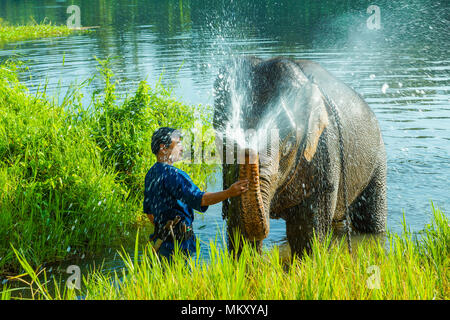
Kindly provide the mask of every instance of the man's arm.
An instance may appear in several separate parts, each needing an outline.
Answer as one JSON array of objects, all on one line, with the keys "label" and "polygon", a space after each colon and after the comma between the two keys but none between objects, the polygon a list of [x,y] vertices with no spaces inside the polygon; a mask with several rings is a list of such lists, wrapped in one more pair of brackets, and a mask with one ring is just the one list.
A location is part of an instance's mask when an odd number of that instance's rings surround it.
[{"label": "man's arm", "polygon": [[223,201],[229,198],[233,197],[238,196],[248,190],[248,180],[240,180],[231,185],[229,189],[217,192],[207,192],[203,194],[201,201],[201,206],[207,206],[215,204]]}]

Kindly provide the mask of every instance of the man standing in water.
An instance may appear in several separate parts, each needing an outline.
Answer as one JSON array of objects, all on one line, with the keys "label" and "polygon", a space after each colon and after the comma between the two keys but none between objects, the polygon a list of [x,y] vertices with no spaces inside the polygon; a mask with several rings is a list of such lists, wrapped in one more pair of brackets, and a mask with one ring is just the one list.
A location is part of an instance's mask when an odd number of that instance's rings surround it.
[{"label": "man standing in water", "polygon": [[[154,132],[151,143],[152,152],[157,156],[157,161],[149,170],[145,178],[144,211],[155,224],[155,231],[151,238],[154,242],[164,240],[158,249],[158,254],[169,259],[174,250],[174,237],[178,241],[181,251],[194,256],[196,252],[196,241],[192,226],[194,218],[194,209],[201,212],[205,212],[209,206],[239,195],[248,190],[248,180],[236,181],[229,189],[217,192],[202,192],[192,181],[187,173],[173,166],[175,162],[181,160],[183,149],[181,142],[181,134],[177,129],[162,127]],[[168,221],[176,221],[180,219],[167,239],[164,239],[168,231],[164,229]]]}]

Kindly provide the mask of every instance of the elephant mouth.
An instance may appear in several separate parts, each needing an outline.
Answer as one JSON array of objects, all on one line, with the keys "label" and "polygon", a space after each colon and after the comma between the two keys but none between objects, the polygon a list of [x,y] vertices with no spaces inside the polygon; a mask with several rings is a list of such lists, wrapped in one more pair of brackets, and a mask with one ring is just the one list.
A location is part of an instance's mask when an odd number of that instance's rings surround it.
[{"label": "elephant mouth", "polygon": [[245,149],[245,160],[244,164],[239,164],[239,180],[248,180],[248,191],[242,194],[241,195],[241,204],[240,217],[243,224],[245,233],[248,239],[254,241],[262,240],[268,236],[270,227],[268,216],[266,213],[264,202],[261,193],[261,188],[259,172],[259,161],[257,152],[250,149]]}]

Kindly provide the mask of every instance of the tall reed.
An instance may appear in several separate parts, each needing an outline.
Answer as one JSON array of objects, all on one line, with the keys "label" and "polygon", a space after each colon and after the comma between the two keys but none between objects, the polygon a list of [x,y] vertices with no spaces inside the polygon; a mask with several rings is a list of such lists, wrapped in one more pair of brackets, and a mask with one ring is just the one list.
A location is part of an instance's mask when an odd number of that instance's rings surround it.
[{"label": "tall reed", "polygon": [[[21,63],[8,61],[0,65],[0,273],[17,273],[20,266],[14,256],[12,245],[24,255],[32,266],[64,259],[72,255],[92,254],[106,247],[118,246],[132,240],[136,226],[144,219],[142,209],[144,178],[147,171],[156,160],[150,149],[151,135],[158,126],[172,126],[182,129],[191,129],[195,121],[210,127],[207,107],[186,105],[177,101],[170,90],[162,86],[160,82],[153,89],[143,80],[135,92],[120,97],[116,92],[114,77],[108,60],[99,60],[99,73],[105,84],[104,90],[95,90],[90,105],[83,105],[79,86],[69,91],[60,104],[40,90],[32,95],[18,79],[18,74],[21,70]],[[195,182],[204,188],[207,178],[216,170],[214,165],[180,163],[181,167],[193,176]],[[196,117],[195,112],[200,110],[202,117]],[[92,84],[91,80],[84,82],[85,87]]]},{"label": "tall reed", "polygon": [[101,273],[99,270],[84,276],[81,290],[65,290],[65,283],[58,283],[56,292],[51,296],[45,288],[36,298],[50,299],[73,299],[81,297],[87,299],[287,299],[449,299],[449,221],[441,210],[433,208],[433,221],[424,228],[422,237],[417,238],[406,232],[400,235],[389,233],[387,247],[382,241],[371,238],[361,241],[351,255],[348,251],[344,237],[333,241],[330,234],[323,243],[315,239],[312,248],[312,253],[301,258],[283,259],[277,246],[260,255],[245,243],[239,259],[223,249],[218,249],[218,243],[210,242],[210,260],[207,264],[192,257],[187,259],[177,252],[172,264],[167,264],[165,260],[161,260],[146,246],[141,255],[137,255],[138,242],[134,256],[126,253],[121,253],[126,268],[118,272]]}]

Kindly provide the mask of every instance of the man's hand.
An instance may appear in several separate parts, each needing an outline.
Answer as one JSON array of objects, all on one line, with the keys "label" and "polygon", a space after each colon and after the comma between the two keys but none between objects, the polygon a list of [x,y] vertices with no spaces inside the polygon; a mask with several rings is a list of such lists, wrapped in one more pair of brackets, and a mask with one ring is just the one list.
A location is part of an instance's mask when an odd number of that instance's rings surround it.
[{"label": "man's hand", "polygon": [[240,180],[231,185],[228,189],[223,191],[211,193],[207,192],[203,195],[201,202],[201,206],[207,206],[215,204],[225,200],[231,197],[238,196],[248,190],[248,180]]},{"label": "man's hand", "polygon": [[229,197],[233,197],[238,196],[247,191],[248,189],[248,180],[239,180],[230,186],[227,190]]}]

